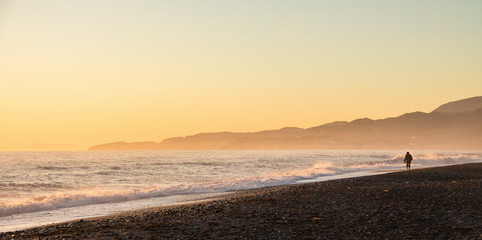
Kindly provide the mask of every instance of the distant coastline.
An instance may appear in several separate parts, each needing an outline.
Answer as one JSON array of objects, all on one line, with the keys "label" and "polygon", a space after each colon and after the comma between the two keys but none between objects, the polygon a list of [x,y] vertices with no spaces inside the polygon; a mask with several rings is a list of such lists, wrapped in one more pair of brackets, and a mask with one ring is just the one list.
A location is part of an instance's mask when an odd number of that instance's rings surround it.
[{"label": "distant coastline", "polygon": [[444,104],[429,113],[417,112],[407,113],[397,117],[375,120],[367,118],[359,119],[350,122],[339,121],[305,129],[293,127],[288,127],[277,130],[269,130],[257,132],[241,133],[228,132],[208,133],[202,133],[192,136],[168,138],[160,142],[147,141],[143,142],[115,142],[92,146],[87,150],[231,150],[264,149],[482,149],[482,96],[478,96]]}]

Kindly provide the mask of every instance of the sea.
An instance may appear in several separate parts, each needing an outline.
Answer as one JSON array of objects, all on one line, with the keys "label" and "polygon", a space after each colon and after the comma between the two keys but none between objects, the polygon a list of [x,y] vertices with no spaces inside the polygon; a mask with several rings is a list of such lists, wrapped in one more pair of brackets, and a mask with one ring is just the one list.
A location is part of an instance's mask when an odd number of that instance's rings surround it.
[{"label": "sea", "polygon": [[[181,204],[221,197],[231,192],[273,186],[321,181],[343,178],[379,174],[394,170],[404,170],[404,151],[396,150],[247,150],[236,151],[226,150],[214,151],[64,151],[42,152],[0,152],[0,232],[19,230],[48,224],[109,215],[153,207]],[[482,162],[482,151],[417,150],[412,152],[413,157],[412,168],[419,168],[478,162]]]}]

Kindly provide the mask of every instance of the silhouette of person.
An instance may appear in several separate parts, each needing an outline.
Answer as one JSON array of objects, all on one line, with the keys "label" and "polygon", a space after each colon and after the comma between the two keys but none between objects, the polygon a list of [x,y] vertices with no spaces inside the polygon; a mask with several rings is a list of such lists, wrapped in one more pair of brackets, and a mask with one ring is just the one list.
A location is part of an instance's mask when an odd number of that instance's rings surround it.
[{"label": "silhouette of person", "polygon": [[411,163],[413,159],[412,155],[408,152],[407,152],[404,159],[404,163],[406,163],[406,170],[410,170],[411,164]]}]

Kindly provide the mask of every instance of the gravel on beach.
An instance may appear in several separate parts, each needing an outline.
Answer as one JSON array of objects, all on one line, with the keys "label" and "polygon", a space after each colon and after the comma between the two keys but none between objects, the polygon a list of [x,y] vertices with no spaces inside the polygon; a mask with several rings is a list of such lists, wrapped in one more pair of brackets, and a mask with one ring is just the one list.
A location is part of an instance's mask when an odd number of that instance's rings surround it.
[{"label": "gravel on beach", "polygon": [[395,172],[378,175],[302,184],[272,187],[241,192],[222,199],[187,205],[160,208],[93,219],[87,219],[35,228],[22,231],[0,233],[0,239],[179,239],[420,239],[482,239],[482,163],[473,163],[460,165]]}]

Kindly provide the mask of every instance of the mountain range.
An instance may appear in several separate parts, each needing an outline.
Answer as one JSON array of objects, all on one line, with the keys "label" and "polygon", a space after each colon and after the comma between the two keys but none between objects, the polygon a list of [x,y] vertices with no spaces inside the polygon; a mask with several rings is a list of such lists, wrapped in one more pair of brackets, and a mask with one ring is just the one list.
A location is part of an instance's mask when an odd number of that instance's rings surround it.
[{"label": "mountain range", "polygon": [[407,113],[397,117],[375,120],[367,118],[359,119],[350,122],[339,121],[305,129],[301,128],[289,127],[276,130],[269,130],[257,132],[241,133],[230,132],[202,133],[190,136],[169,138],[159,142],[121,142],[109,143],[90,147],[89,150],[206,150],[251,149],[482,149],[482,96],[478,96],[444,104],[429,113],[419,112]]}]

